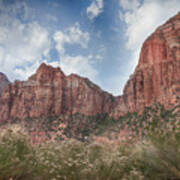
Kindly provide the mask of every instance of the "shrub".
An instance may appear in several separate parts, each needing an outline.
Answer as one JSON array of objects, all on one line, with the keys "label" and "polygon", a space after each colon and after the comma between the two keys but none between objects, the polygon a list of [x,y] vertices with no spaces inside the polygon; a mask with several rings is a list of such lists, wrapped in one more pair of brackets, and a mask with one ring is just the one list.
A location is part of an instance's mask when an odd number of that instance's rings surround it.
[{"label": "shrub", "polygon": [[123,143],[121,142],[114,142],[114,144],[110,144],[109,142],[99,143],[94,142],[90,143],[81,142],[73,139],[61,142],[52,142],[34,145],[30,143],[29,139],[24,131],[13,126],[10,130],[1,131],[0,138],[0,179],[5,180],[13,179],[20,180],[98,180],[120,180],[118,179],[127,180],[176,180],[180,179],[180,136],[179,129],[173,130],[167,130],[157,127],[149,128],[147,132],[148,135],[142,140],[136,141],[130,140]]}]

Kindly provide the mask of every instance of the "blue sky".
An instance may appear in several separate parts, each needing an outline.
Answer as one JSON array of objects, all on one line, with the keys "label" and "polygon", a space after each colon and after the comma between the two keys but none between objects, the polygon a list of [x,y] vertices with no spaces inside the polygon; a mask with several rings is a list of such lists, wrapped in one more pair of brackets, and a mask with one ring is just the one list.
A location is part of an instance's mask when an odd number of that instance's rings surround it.
[{"label": "blue sky", "polygon": [[76,73],[82,76],[87,77],[98,85],[104,90],[108,91],[116,95],[122,94],[125,83],[133,72],[138,60],[140,49],[143,42],[156,28],[178,12],[180,9],[180,0],[0,0],[0,71],[5,73],[12,82],[16,79],[24,80],[34,73],[41,63],[45,62],[54,66],[60,66],[63,71],[68,75],[72,73]]}]

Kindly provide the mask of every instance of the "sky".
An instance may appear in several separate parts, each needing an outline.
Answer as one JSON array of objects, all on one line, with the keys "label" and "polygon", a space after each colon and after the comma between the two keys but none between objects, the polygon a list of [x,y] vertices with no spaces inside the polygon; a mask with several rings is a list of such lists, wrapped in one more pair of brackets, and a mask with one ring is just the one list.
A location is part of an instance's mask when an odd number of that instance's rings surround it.
[{"label": "sky", "polygon": [[6,74],[11,81],[17,80],[26,80],[29,76],[33,74],[42,62],[49,64],[55,67],[59,66],[66,75],[74,73],[84,77],[88,77],[92,81],[98,85],[104,90],[116,95],[121,95],[125,84],[129,77],[133,72],[138,62],[139,55],[142,44],[147,37],[160,25],[164,23],[171,17],[180,12],[180,0],[0,0],[0,71]]}]

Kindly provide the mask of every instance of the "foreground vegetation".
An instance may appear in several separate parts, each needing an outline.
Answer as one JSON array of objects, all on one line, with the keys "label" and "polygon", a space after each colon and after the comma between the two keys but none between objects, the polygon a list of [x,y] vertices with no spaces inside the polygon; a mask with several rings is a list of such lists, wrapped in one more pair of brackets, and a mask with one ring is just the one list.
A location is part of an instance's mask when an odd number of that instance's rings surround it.
[{"label": "foreground vegetation", "polygon": [[58,179],[67,180],[115,180],[119,179],[126,180],[176,180],[180,179],[180,135],[178,125],[176,129],[166,130],[159,128],[152,127],[145,138],[138,141],[131,140],[122,142],[106,143],[98,143],[94,142],[90,143],[85,143],[75,140],[71,140],[53,143],[49,143],[38,145],[34,145],[30,143],[28,138],[22,131],[15,127],[8,130],[1,131],[0,140],[0,180],[54,180]]},{"label": "foreground vegetation", "polygon": [[[176,129],[177,125],[180,120],[180,106],[177,106],[171,109],[166,109],[160,104],[153,104],[152,106],[146,107],[142,114],[135,113],[129,113],[124,116],[114,119],[107,114],[97,114],[93,116],[88,116],[78,113],[73,114],[71,115],[63,114],[59,116],[49,117],[31,118],[27,118],[23,121],[19,119],[13,119],[0,123],[4,128],[7,127],[7,123],[14,124],[23,124],[23,126],[27,131],[27,133],[34,137],[35,141],[42,142],[48,140],[62,141],[71,138],[75,139],[79,141],[88,142],[94,141],[94,136],[103,137],[115,140],[118,140],[122,138],[122,133],[127,133],[124,131],[128,131],[129,138],[137,136],[140,138],[145,137],[149,133],[149,129],[154,126],[157,128],[170,129]],[[127,134],[124,135],[127,137]]]}]

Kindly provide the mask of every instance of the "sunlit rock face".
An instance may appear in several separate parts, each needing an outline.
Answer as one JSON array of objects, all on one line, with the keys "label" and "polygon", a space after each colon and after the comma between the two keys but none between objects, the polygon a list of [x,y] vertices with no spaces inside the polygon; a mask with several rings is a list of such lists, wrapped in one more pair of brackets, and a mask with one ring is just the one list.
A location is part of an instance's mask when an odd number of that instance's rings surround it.
[{"label": "sunlit rock face", "polygon": [[159,102],[167,108],[169,108],[175,105],[180,97],[180,13],[169,20],[163,25],[158,28],[144,43],[141,50],[139,62],[134,73],[127,82],[122,96],[115,97],[104,91],[87,79],[74,74],[67,76],[62,72],[60,68],[54,68],[43,63],[37,70],[35,74],[30,77],[27,81],[17,81],[11,84],[10,85],[6,77],[0,74],[0,91],[1,95],[0,100],[0,121],[4,121],[10,119],[24,119],[28,117],[51,117],[63,114],[71,115],[77,113],[83,114],[89,116],[93,116],[97,114],[107,114],[116,118],[130,112],[142,112],[146,106]]},{"label": "sunlit rock face", "polygon": [[[127,108],[126,112],[127,111],[133,112],[136,111],[143,111],[144,107],[152,104],[153,103],[159,102],[167,108],[174,106],[177,102],[180,95],[180,13],[169,20],[163,25],[158,28],[152,35],[147,38],[142,47],[138,64],[135,71],[126,84],[123,92],[123,96],[119,106],[116,111]],[[121,108],[121,104],[126,104],[124,105]]]},{"label": "sunlit rock face", "polygon": [[27,117],[50,117],[60,115],[65,113],[70,115],[72,114],[79,113],[84,114],[89,116],[92,115],[107,113],[110,113],[113,107],[113,96],[110,94],[103,91],[97,86],[91,82],[86,78],[81,77],[73,74],[69,76],[65,76],[60,68],[54,68],[43,63],[38,69],[35,74],[30,77],[27,81],[17,81],[9,86],[5,91],[4,90],[0,99],[0,116],[1,120],[12,118],[24,119]]}]

